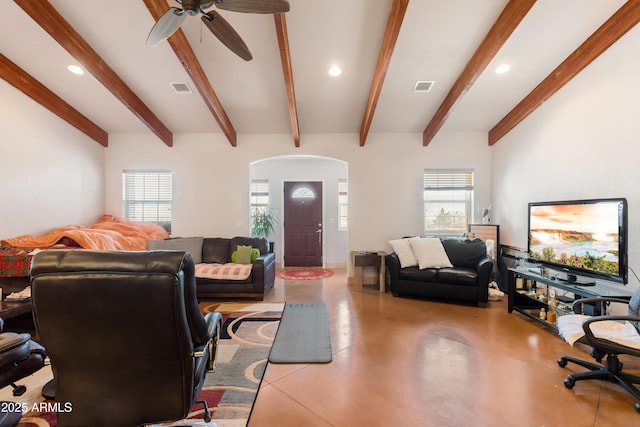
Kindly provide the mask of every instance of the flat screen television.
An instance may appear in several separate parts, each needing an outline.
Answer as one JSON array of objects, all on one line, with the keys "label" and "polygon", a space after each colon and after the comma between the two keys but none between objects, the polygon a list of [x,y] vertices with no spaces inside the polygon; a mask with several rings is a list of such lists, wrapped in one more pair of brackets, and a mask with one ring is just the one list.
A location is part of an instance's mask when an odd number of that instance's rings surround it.
[{"label": "flat screen television", "polygon": [[579,282],[577,275],[614,281],[627,284],[628,278],[627,248],[628,208],[626,198],[544,202],[533,202],[528,204],[528,256],[535,261],[567,273],[566,280],[580,284],[592,284],[593,281]]}]

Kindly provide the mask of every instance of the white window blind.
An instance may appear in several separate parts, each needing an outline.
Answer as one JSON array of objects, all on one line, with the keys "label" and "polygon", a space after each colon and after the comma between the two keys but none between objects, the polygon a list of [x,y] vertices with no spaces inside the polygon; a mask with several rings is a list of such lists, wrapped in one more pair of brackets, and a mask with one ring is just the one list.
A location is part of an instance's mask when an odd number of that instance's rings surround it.
[{"label": "white window blind", "polygon": [[424,226],[425,234],[461,234],[466,231],[472,211],[473,193],[473,170],[465,170],[425,169],[424,174]]},{"label": "white window blind", "polygon": [[159,223],[163,223],[169,226],[169,231],[172,218],[172,200],[173,196],[172,187],[173,187],[172,172],[165,170],[124,170],[122,175],[123,213],[123,217],[135,221],[141,221]]},{"label": "white window blind", "polygon": [[339,230],[344,230],[348,229],[348,183],[347,179],[338,179],[338,196],[339,218]]},{"label": "white window blind", "polygon": [[269,181],[266,179],[255,179],[251,180],[250,189],[250,205],[252,213],[257,210],[264,212],[268,209],[269,203]]}]

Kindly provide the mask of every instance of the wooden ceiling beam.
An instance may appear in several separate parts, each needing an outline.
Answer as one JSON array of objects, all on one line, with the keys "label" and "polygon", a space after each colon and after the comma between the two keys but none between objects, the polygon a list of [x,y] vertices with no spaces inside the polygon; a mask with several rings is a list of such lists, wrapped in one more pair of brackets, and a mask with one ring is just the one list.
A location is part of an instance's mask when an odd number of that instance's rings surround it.
[{"label": "wooden ceiling beam", "polygon": [[108,133],[101,128],[62,99],[28,73],[0,53],[0,77],[53,113],[67,122],[86,135],[93,139],[104,147],[108,147]]},{"label": "wooden ceiling beam", "polygon": [[288,34],[286,22],[286,18],[284,13],[278,13],[274,15],[275,24],[281,60],[284,80],[288,103],[288,107],[294,144],[296,147],[300,147],[300,134],[296,102],[294,83],[289,45]]},{"label": "wooden ceiling beam", "polygon": [[371,126],[379,98],[389,65],[408,5],[409,0],[393,0],[391,11],[388,19],[373,78],[369,94],[360,129],[360,146],[364,146]]},{"label": "wooden ceiling beam", "polygon": [[632,28],[640,22],[640,0],[629,0],[581,45],[570,55],[523,99],[503,118],[488,133],[489,146],[493,145],[528,116],[532,112],[561,88]]},{"label": "wooden ceiling beam", "polygon": [[423,131],[423,145],[427,146],[432,140],[445,122],[449,113],[475,82],[523,19],[537,0],[510,0],[501,13],[461,73],[431,120]]},{"label": "wooden ceiling beam", "polygon": [[[217,96],[201,65],[182,30],[178,29],[174,34],[167,39],[169,44],[185,69],[217,122],[233,148],[237,146],[237,134],[225,110]],[[155,21],[158,21],[168,9],[167,0],[144,0],[145,4]]]},{"label": "wooden ceiling beam", "polygon": [[88,71],[99,81],[155,134],[168,146],[173,146],[173,135],[169,130],[115,72],[71,26],[55,9],[47,0],[13,0],[20,7],[54,39],[78,61]]}]

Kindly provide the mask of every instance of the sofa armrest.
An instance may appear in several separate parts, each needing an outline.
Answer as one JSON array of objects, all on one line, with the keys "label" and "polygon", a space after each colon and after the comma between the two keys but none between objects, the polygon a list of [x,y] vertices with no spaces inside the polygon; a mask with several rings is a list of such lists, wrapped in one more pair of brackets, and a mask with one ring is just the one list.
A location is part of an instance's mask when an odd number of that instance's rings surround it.
[{"label": "sofa armrest", "polygon": [[487,257],[481,260],[478,264],[476,270],[477,274],[478,296],[478,302],[488,302],[488,292],[489,284],[491,280],[493,268],[493,262],[491,258]]},{"label": "sofa armrest", "polygon": [[399,258],[395,252],[391,252],[393,253],[386,255],[386,266],[390,276],[390,280],[391,284],[396,283],[399,278],[399,273],[401,266]]},{"label": "sofa armrest", "polygon": [[260,255],[253,263],[252,269],[253,281],[253,292],[264,293],[273,286],[275,279],[275,253],[270,252]]}]

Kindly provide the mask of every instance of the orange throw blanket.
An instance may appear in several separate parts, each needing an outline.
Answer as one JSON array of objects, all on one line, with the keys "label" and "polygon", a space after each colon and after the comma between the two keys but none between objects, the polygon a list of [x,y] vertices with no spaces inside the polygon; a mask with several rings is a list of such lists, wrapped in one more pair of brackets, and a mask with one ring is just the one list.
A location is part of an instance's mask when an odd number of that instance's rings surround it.
[{"label": "orange throw blanket", "polygon": [[62,238],[69,238],[82,248],[104,250],[146,250],[147,240],[152,239],[165,239],[169,236],[166,230],[160,226],[150,223],[132,221],[121,218],[117,218],[112,215],[102,215],[96,224],[86,227],[74,225],[59,228],[39,236],[27,235],[0,241],[1,246],[10,246],[22,248],[44,248],[53,246],[59,243]]}]

